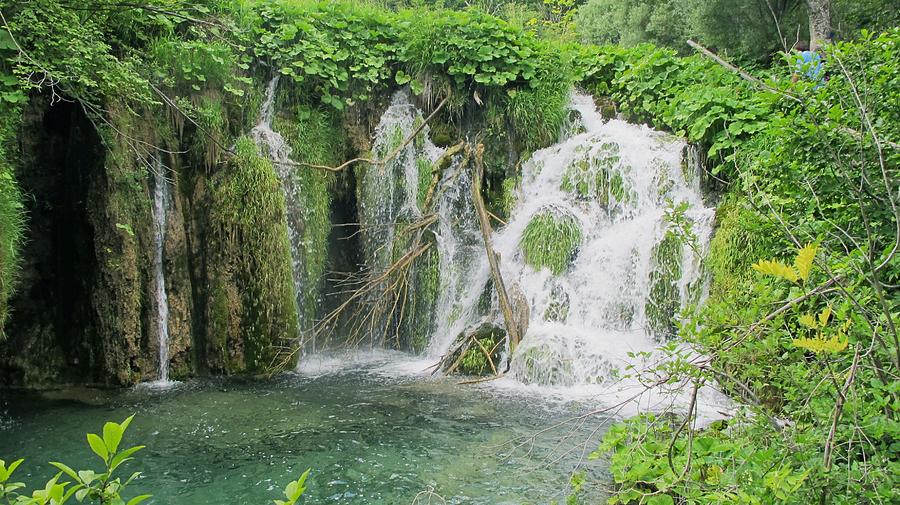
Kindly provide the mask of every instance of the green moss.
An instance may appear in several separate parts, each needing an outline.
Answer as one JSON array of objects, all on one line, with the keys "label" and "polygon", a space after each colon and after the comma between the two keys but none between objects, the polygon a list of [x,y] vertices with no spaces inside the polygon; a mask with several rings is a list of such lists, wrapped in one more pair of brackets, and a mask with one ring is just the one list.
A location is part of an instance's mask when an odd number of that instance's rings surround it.
[{"label": "green moss", "polygon": [[508,91],[507,113],[525,151],[532,151],[549,146],[557,141],[560,131],[568,116],[569,93],[573,83],[568,63],[564,61],[558,51],[551,46],[547,46],[535,55],[540,69],[532,81],[530,86]]},{"label": "green moss", "polygon": [[551,299],[546,308],[543,315],[544,320],[551,321],[565,322],[568,316],[570,306],[569,295],[558,285],[552,290]]},{"label": "green moss", "polygon": [[433,121],[430,125],[430,136],[433,143],[438,147],[445,148],[449,147],[456,142],[456,139],[460,138],[460,134],[458,130],[449,124],[441,121]]},{"label": "green moss", "polygon": [[604,205],[612,203],[631,203],[635,197],[634,193],[622,176],[620,164],[621,158],[618,144],[611,142],[604,142],[599,147],[596,153],[592,154],[587,146],[579,148],[579,155],[564,172],[560,186],[562,190],[578,195],[581,199],[595,199]]},{"label": "green moss", "polygon": [[501,328],[488,324],[484,324],[476,329],[473,337],[473,341],[462,356],[457,371],[466,375],[487,375],[495,373],[482,347],[487,350],[495,367],[499,366],[506,338],[506,332]]},{"label": "green moss", "polygon": [[[307,327],[314,321],[319,307],[328,258],[328,238],[331,230],[330,211],[332,200],[330,188],[334,182],[334,176],[326,171],[298,166],[294,172],[301,201],[302,241],[303,245],[301,263],[304,268],[302,283],[304,287],[300,302],[301,319]],[[286,140],[292,148],[294,161],[328,165],[339,165],[343,160],[346,144],[346,137],[340,126],[339,119],[333,112],[298,105],[293,112],[285,117],[276,117],[273,126]]]},{"label": "green moss", "polygon": [[516,203],[516,191],[521,183],[521,176],[509,177],[504,179],[501,186],[500,196],[498,200],[497,207],[503,217],[509,217]]},{"label": "green moss", "polygon": [[680,294],[678,282],[682,275],[682,245],[680,240],[674,235],[667,233],[663,240],[655,246],[652,252],[652,269],[650,275],[650,291],[645,310],[648,326],[655,336],[662,337],[672,337],[675,333],[675,325],[674,318],[680,305]]},{"label": "green moss", "polygon": [[7,300],[14,291],[20,264],[20,254],[25,226],[25,216],[21,193],[14,175],[12,145],[20,119],[21,109],[8,107],[0,117],[0,338],[3,338],[3,328],[8,316]]},{"label": "green moss", "polygon": [[[249,138],[240,138],[235,145],[235,154],[226,170],[221,171],[212,181],[210,215],[210,224],[216,242],[233,268],[232,280],[240,297],[242,312],[239,325],[240,335],[229,335],[228,339],[243,339],[229,343],[228,351],[243,348],[242,363],[233,363],[234,371],[262,372],[277,359],[283,350],[291,348],[297,337],[298,318],[293,289],[290,247],[285,219],[284,201],[278,177],[270,163],[258,156],[256,146]],[[225,355],[223,361],[227,363],[231,360]]]},{"label": "green moss", "polygon": [[711,275],[710,294],[710,303],[717,303],[740,297],[749,292],[748,285],[752,283],[754,272],[751,267],[758,260],[769,256],[771,250],[778,250],[777,231],[771,229],[771,225],[749,209],[730,198],[720,204],[716,212],[716,230],[710,243],[709,252],[704,261],[704,265]]},{"label": "green moss", "polygon": [[543,385],[566,386],[573,384],[574,371],[572,359],[557,351],[553,346],[546,344],[536,344],[526,348],[522,347],[517,351],[519,355],[514,359],[519,363],[517,375],[522,375],[521,379],[528,383]]},{"label": "green moss", "polygon": [[523,250],[526,263],[537,269],[548,267],[555,275],[563,272],[574,258],[582,239],[582,231],[576,218],[570,214],[560,212],[554,209],[547,209],[536,214],[525,228],[520,244]]},{"label": "green moss", "polygon": [[431,161],[423,154],[416,158],[416,163],[418,178],[417,204],[420,210],[424,211],[423,207],[432,179],[432,170],[433,166]]},{"label": "green moss", "polygon": [[412,277],[407,295],[408,313],[405,317],[405,335],[408,340],[410,350],[416,353],[424,351],[433,330],[435,313],[440,289],[440,257],[435,245],[416,260],[412,273]]}]

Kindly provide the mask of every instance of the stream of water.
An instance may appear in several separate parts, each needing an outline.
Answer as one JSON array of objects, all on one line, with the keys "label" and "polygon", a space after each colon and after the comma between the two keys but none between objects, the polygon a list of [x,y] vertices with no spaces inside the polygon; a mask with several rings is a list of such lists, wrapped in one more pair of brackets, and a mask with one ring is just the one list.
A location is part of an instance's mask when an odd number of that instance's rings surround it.
[{"label": "stream of water", "polygon": [[168,381],[169,355],[169,331],[168,326],[169,312],[168,297],[166,289],[164,258],[165,238],[168,215],[168,208],[170,203],[169,186],[166,176],[166,168],[158,158],[153,173],[154,182],[153,187],[153,240],[154,246],[153,259],[154,282],[156,298],[156,322],[159,352],[159,367],[158,382],[165,385]]},{"label": "stream of water", "polygon": [[[573,424],[549,431],[531,441],[525,438],[582,410],[582,405],[549,402],[536,397],[498,393],[486,387],[460,386],[448,379],[430,380],[408,375],[422,365],[401,354],[385,353],[357,359],[345,356],[311,359],[302,373],[286,375],[270,381],[210,380],[185,382],[165,391],[146,387],[111,393],[82,389],[23,395],[7,392],[0,395],[0,454],[5,459],[27,458],[17,476],[30,484],[42,483],[55,472],[46,462],[58,460],[79,468],[98,466],[85,441],[84,431],[100,432],[104,421],[137,414],[122,443],[147,445],[124,472],[143,471],[143,475],[132,486],[135,491],[155,494],[147,503],[159,505],[263,505],[280,496],[279,489],[311,467],[310,487],[303,504],[410,504],[420,492],[431,489],[452,504],[510,504],[564,502],[568,477],[585,455],[580,450],[564,453],[580,440],[588,451],[596,447],[605,419],[597,417],[587,429],[573,430]],[[586,468],[593,483],[606,481],[600,462],[590,462]],[[601,502],[603,490],[588,486],[583,495],[589,504]],[[574,437],[562,444],[559,439],[568,434]]]},{"label": "stream of water", "polygon": [[[303,292],[303,239],[302,235],[303,225],[303,205],[298,182],[295,173],[296,168],[291,159],[292,149],[286,140],[272,126],[276,111],[276,103],[279,75],[270,80],[266,88],[258,122],[251,131],[251,136],[265,157],[271,160],[281,183],[285,204],[286,220],[291,247],[292,277],[298,317],[302,317],[303,311],[299,310],[301,293]],[[315,340],[310,340],[307,351],[315,351]],[[300,320],[297,331],[304,327],[304,321]]]}]

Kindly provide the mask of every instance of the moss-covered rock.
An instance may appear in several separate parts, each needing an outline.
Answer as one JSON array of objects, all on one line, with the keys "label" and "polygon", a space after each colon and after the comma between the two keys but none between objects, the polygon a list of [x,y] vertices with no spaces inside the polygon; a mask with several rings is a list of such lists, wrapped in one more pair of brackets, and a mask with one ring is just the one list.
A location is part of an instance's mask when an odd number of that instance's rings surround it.
[{"label": "moss-covered rock", "polygon": [[681,302],[681,295],[679,287],[679,281],[682,275],[682,262],[683,246],[678,237],[672,234],[667,234],[654,248],[651,254],[650,293],[645,306],[645,311],[648,327],[654,335],[660,338],[669,338],[676,333],[675,318]]},{"label": "moss-covered rock", "polygon": [[[466,375],[476,375],[481,376],[495,374],[495,368],[500,366],[501,355],[505,349],[506,331],[502,328],[488,323],[484,323],[471,332],[460,334],[457,341],[466,338],[472,338],[471,342],[466,349],[461,358],[457,355],[454,359],[460,359],[456,372]],[[493,362],[494,368],[490,367]]]},{"label": "moss-covered rock", "polygon": [[15,138],[21,119],[21,109],[17,107],[5,107],[0,115],[0,339],[4,339],[4,326],[8,316],[8,300],[15,289],[21,261],[20,253],[25,225],[24,205],[20,188],[15,176],[15,165],[17,161],[15,154]]},{"label": "moss-covered rock", "polygon": [[[301,245],[299,262],[304,266],[301,281],[303,289],[299,299],[299,314],[303,330],[309,330],[319,314],[328,258],[328,241],[331,230],[331,220],[330,215],[332,202],[331,189],[335,185],[334,175],[329,172],[306,167],[298,167],[293,171],[299,202],[298,209],[288,209],[289,218],[300,235]],[[275,118],[274,129],[282,135],[292,148],[294,161],[333,166],[342,163],[346,147],[346,137],[340,127],[340,119],[333,114],[298,104],[286,114]]]},{"label": "moss-covered rock", "polygon": [[295,358],[289,355],[297,340],[298,318],[294,296],[290,250],[285,219],[284,201],[278,177],[271,164],[257,154],[256,146],[248,138],[242,138],[235,144],[235,157],[211,181],[209,208],[209,231],[207,278],[212,286],[205,316],[207,365],[211,370],[229,373],[257,373],[266,371],[271,364],[290,366]]},{"label": "moss-covered rock", "polygon": [[559,285],[555,285],[551,292],[550,300],[543,314],[544,320],[554,322],[565,322],[568,316],[570,305],[570,301],[568,293]]},{"label": "moss-covered rock", "polygon": [[561,274],[574,259],[582,240],[582,233],[580,224],[575,216],[555,208],[547,208],[535,214],[524,230],[520,243],[526,263],[536,269],[548,268],[555,274]]},{"label": "moss-covered rock", "polygon": [[606,206],[617,204],[632,204],[636,198],[634,191],[628,184],[622,175],[622,171],[629,168],[621,166],[621,158],[619,145],[613,142],[603,142],[593,151],[590,146],[582,146],[577,149],[578,156],[574,160],[564,171],[560,186],[562,190],[572,193],[584,200],[595,200]]},{"label": "moss-covered rock", "polygon": [[547,341],[533,343],[525,342],[517,349],[513,361],[514,373],[518,379],[526,383],[551,386],[570,386],[575,384],[574,365],[573,360],[563,348]]}]

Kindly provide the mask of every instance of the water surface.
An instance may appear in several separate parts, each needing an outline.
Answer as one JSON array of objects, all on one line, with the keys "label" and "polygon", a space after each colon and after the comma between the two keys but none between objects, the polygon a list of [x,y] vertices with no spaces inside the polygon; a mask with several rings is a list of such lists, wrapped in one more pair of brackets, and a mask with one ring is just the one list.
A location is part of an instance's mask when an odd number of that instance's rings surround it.
[{"label": "water surface", "polygon": [[[551,402],[536,396],[492,392],[488,386],[457,385],[454,380],[387,375],[370,366],[315,376],[294,374],[263,381],[201,380],[182,383],[165,390],[142,388],[111,393],[85,389],[44,393],[0,393],[0,459],[27,458],[16,476],[33,486],[54,474],[46,462],[54,459],[82,469],[97,465],[85,442],[85,432],[99,432],[105,419],[120,421],[132,413],[137,415],[123,443],[148,445],[124,473],[140,470],[145,474],[133,486],[133,491],[153,493],[155,498],[144,503],[180,505],[264,504],[279,496],[279,489],[307,468],[313,468],[305,504],[412,503],[419,494],[421,503],[430,503],[421,493],[431,489],[452,504],[487,504],[564,503],[569,475],[595,446],[604,421],[597,418],[575,429],[573,423],[547,432],[531,441],[523,438],[587,410],[584,404]],[[586,469],[593,481],[605,480],[600,462],[587,462]],[[585,491],[586,503],[600,503],[603,494],[596,486]]]}]

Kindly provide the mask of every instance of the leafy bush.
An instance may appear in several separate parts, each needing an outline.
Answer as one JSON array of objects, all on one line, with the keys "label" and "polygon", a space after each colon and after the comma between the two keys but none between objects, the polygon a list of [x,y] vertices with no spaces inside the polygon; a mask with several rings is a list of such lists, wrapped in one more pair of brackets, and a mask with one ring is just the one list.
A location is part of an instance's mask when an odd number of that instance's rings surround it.
[{"label": "leafy bush", "polygon": [[[900,276],[897,258],[897,180],[900,103],[892,99],[898,87],[897,56],[900,28],[880,35],[865,34],[859,43],[842,43],[827,50],[827,83],[785,81],[784,71],[768,82],[776,92],[750,92],[741,84],[733,94],[739,105],[720,115],[727,132],[730,116],[748,113],[740,98],[771,109],[771,115],[732,145],[726,173],[730,183],[707,265],[712,277],[709,299],[699,317],[681,325],[680,335],[708,357],[698,362],[670,349],[673,360],[656,372],[682,387],[713,382],[745,403],[737,417],[702,430],[692,428],[693,414],[638,417],[610,431],[599,453],[610,451],[613,477],[619,487],[613,502],[674,503],[889,503],[900,499],[893,483],[900,459],[897,380],[900,347],[896,339],[898,292],[892,287]],[[650,99],[632,104],[659,122],[666,113],[650,90]],[[692,64],[683,61],[656,67],[662,83]],[[612,80],[619,79],[637,64],[624,62]],[[651,82],[643,76],[637,84]]]}]

